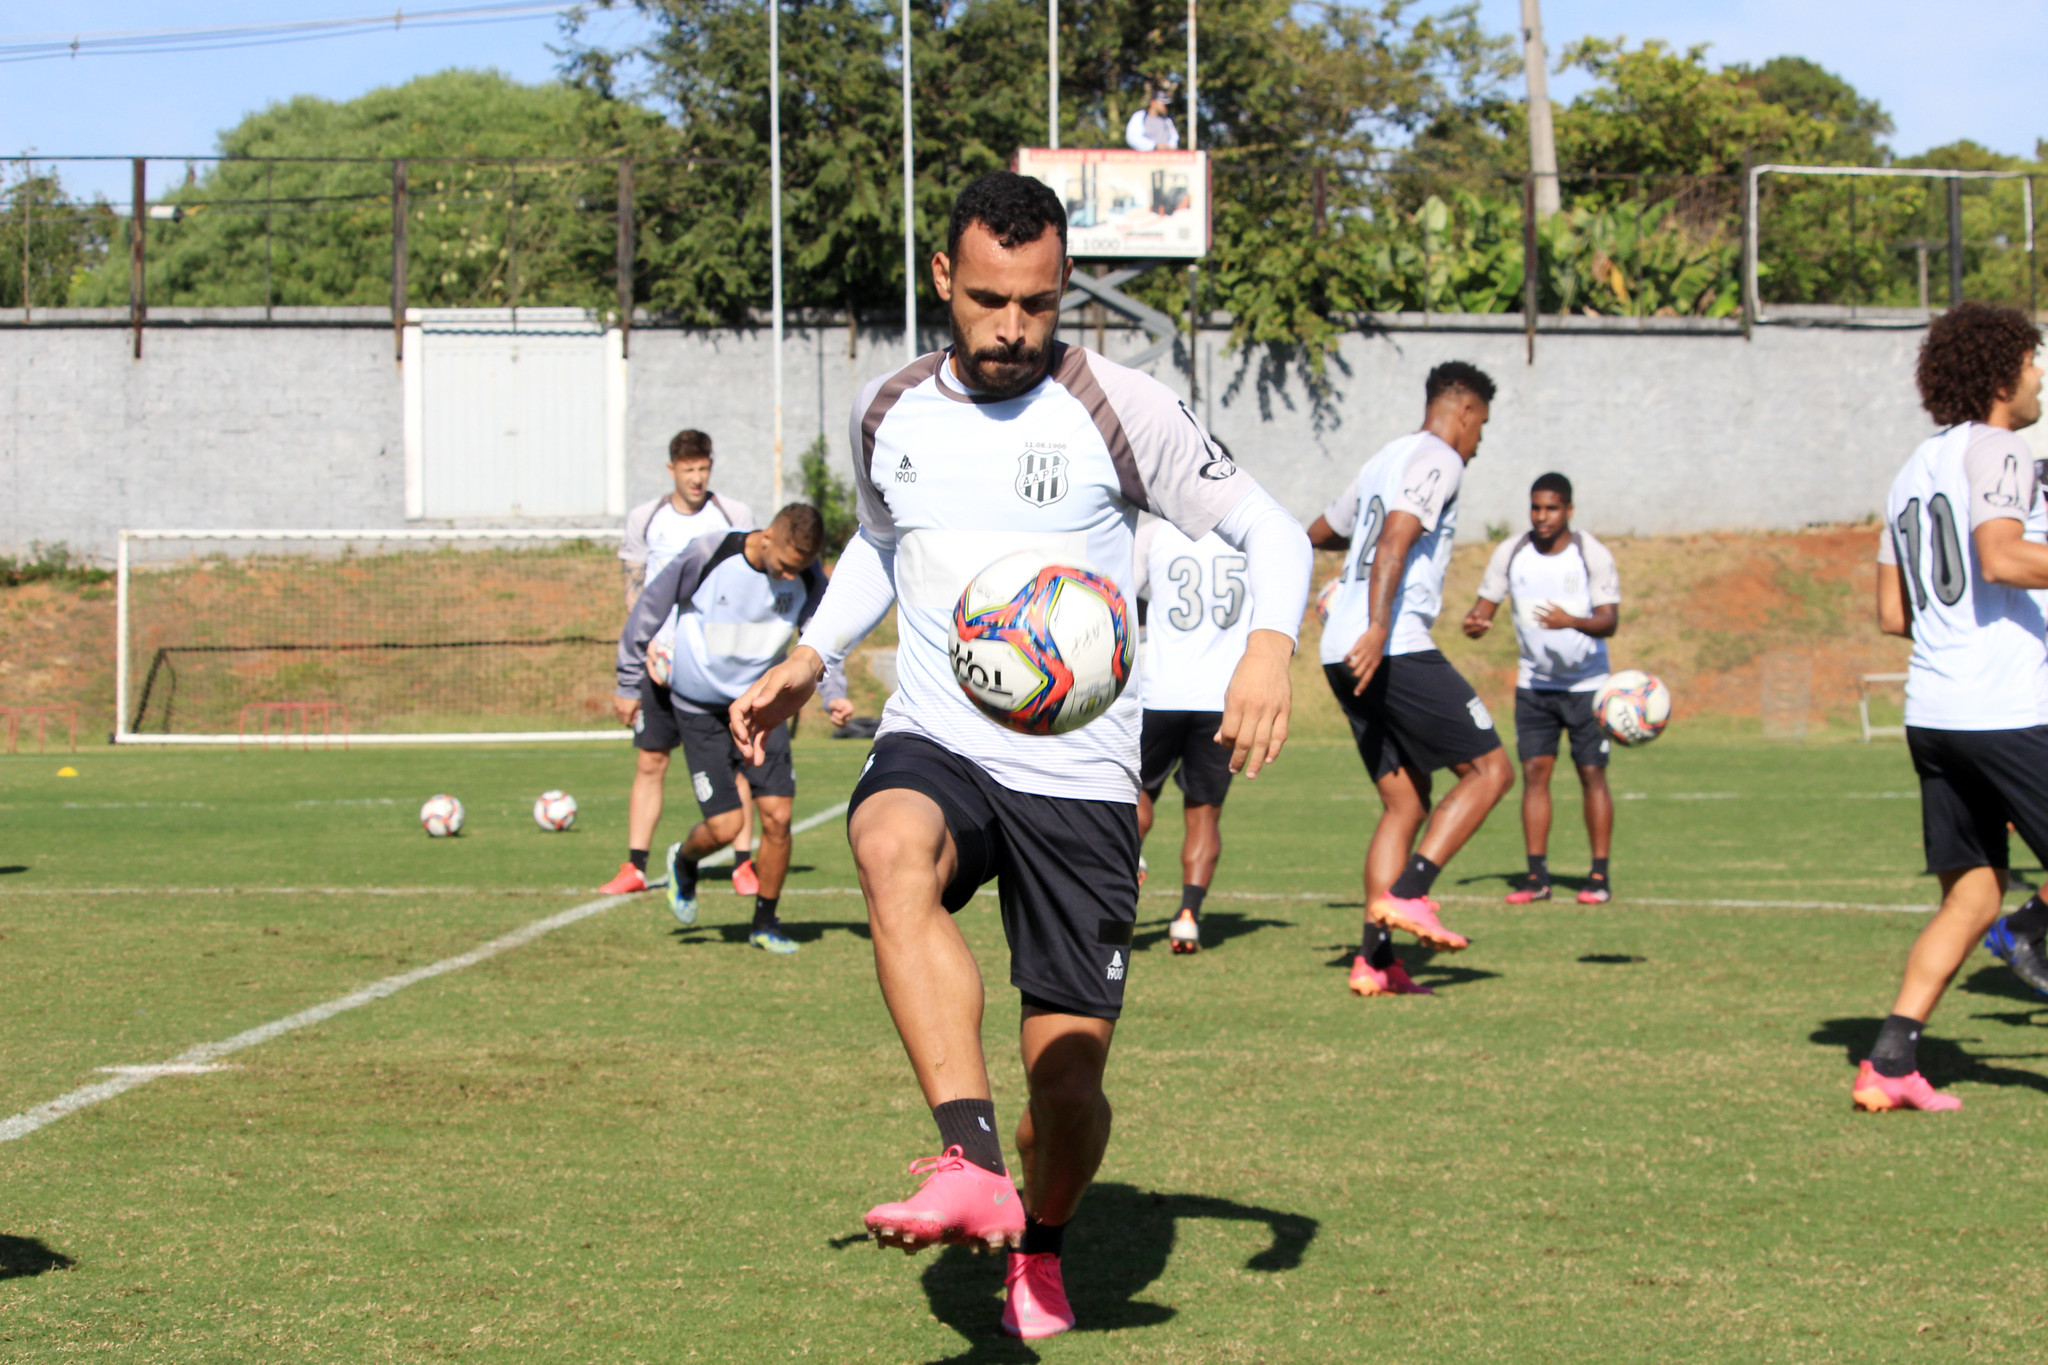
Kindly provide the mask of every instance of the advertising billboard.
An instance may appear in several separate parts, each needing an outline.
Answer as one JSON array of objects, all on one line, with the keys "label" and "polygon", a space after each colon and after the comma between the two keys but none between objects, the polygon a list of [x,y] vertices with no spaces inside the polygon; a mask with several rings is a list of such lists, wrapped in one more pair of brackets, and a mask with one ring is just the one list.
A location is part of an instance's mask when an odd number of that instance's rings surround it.
[{"label": "advertising billboard", "polygon": [[1078,148],[1023,148],[1018,151],[1014,169],[1051,187],[1063,199],[1069,219],[1068,248],[1070,256],[1081,259],[1199,259],[1210,247],[1210,190],[1207,153],[1196,151],[1150,151]]}]

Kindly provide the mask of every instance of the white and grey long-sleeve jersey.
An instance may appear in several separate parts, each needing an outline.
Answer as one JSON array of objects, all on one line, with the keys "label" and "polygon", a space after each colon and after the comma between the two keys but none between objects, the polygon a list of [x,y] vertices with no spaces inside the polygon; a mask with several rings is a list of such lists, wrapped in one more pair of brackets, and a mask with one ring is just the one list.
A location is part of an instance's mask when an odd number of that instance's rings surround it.
[{"label": "white and grey long-sleeve jersey", "polygon": [[752,565],[743,553],[748,532],[732,531],[703,535],[683,549],[644,587],[621,633],[616,667],[617,691],[621,697],[639,697],[648,645],[673,613],[677,616],[669,689],[676,705],[686,710],[720,713],[784,655],[823,597],[826,579],[815,561],[794,579],[779,579]]}]

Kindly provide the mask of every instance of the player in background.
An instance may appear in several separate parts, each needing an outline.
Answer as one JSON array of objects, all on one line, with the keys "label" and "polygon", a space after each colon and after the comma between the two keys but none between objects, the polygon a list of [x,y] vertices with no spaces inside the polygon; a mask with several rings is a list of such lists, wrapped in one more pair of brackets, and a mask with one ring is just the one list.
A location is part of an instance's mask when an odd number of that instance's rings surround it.
[{"label": "player in background", "polygon": [[1138,677],[1142,704],[1140,784],[1137,812],[1141,845],[1153,825],[1155,801],[1171,775],[1185,799],[1181,903],[1168,928],[1169,947],[1177,955],[1200,951],[1200,912],[1221,854],[1220,812],[1231,782],[1230,755],[1217,741],[1230,676],[1244,654],[1250,619],[1245,556],[1212,532],[1194,541],[1169,522],[1147,516],[1137,528],[1130,600],[1148,598],[1146,636]]},{"label": "player in background", "polygon": [[[683,926],[696,923],[698,861],[731,841],[744,818],[736,781],[745,765],[729,731],[729,705],[784,655],[823,597],[825,579],[817,559],[824,532],[820,515],[810,504],[794,503],[781,509],[766,530],[710,532],[691,543],[646,584],[619,639],[615,709],[621,722],[634,727],[636,747],[665,754],[682,746],[703,820],[667,853],[667,901]],[[798,945],[782,931],[776,911],[789,860],[791,808],[795,791],[787,725],[770,731],[750,773],[762,826],[758,890],[749,943],[777,955],[795,953]],[[648,707],[644,659],[648,644],[669,620],[674,619],[675,645],[665,706]]]},{"label": "player in background", "polygon": [[[1357,747],[1384,805],[1365,858],[1366,911],[1362,945],[1349,977],[1350,990],[1362,996],[1421,993],[1393,951],[1390,930],[1402,929],[1435,949],[1462,950],[1470,941],[1444,926],[1428,893],[1441,869],[1468,840],[1512,784],[1513,774],[1488,710],[1431,639],[1452,551],[1459,491],[1466,464],[1475,457],[1496,387],[1488,375],[1468,363],[1455,361],[1435,366],[1425,381],[1425,420],[1420,431],[1389,443],[1367,461],[1354,481],[1308,528],[1315,547],[1347,550],[1340,586],[1331,599],[1320,651],[1327,679],[1350,722]],[[1432,811],[1432,773],[1451,768],[1457,781]]]},{"label": "player in background", "polygon": [[1913,640],[1904,710],[1907,738],[1919,783],[1927,869],[1940,880],[1942,904],[1914,941],[1895,1002],[1851,1088],[1856,1109],[1959,1109],[1961,1101],[1934,1090],[1917,1068],[1917,1046],[1925,1022],[1979,937],[2037,991],[2048,986],[2048,909],[2037,894],[2009,916],[1999,918],[2008,865],[2008,821],[2038,857],[2048,856],[2048,648],[2041,609],[2030,591],[2048,587],[2048,547],[2025,540],[2025,522],[2041,496],[2030,449],[2018,433],[2041,416],[2040,331],[2018,310],[1966,303],[1937,317],[1922,343],[1916,376],[1923,407],[1944,428],[1919,446],[1891,485],[1879,548],[1876,603],[1880,630]]},{"label": "player in background", "polygon": [[1593,536],[1572,529],[1573,498],[1570,480],[1561,473],[1545,473],[1533,483],[1530,495],[1530,531],[1501,543],[1492,556],[1462,629],[1470,639],[1485,636],[1501,601],[1512,594],[1520,655],[1516,696],[1517,749],[1523,772],[1522,816],[1529,872],[1505,899],[1514,905],[1552,898],[1546,848],[1552,820],[1550,782],[1563,734],[1569,732],[1572,758],[1581,782],[1592,863],[1589,884],[1576,895],[1581,904],[1605,903],[1613,898],[1608,870],[1615,808],[1606,778],[1611,746],[1594,716],[1593,697],[1610,673],[1606,641],[1618,629],[1619,577],[1612,553]]},{"label": "player in background", "polygon": [[[706,534],[754,529],[754,516],[748,505],[710,490],[714,454],[710,435],[687,428],[670,439],[668,467],[674,491],[636,506],[628,513],[621,550],[626,609],[630,614],[646,583],[695,540]],[[628,862],[602,890],[610,894],[646,890],[647,859],[662,812],[668,753],[638,749],[635,776],[629,799]],[[735,841],[734,891],[754,895],[759,885],[751,862],[754,813],[750,788],[743,777],[739,784],[744,816]],[[640,703],[650,712],[667,707],[666,694],[648,679]],[[662,626],[662,636],[673,636],[673,618]]]},{"label": "player in background", "polygon": [[[1104,1156],[1112,1117],[1102,1082],[1124,993],[1137,898],[1140,699],[1130,690],[1094,722],[1062,735],[1019,735],[984,717],[957,686],[950,657],[953,612],[964,585],[992,560],[1028,547],[1058,561],[1128,579],[1136,513],[1149,509],[1197,540],[1212,530],[1247,558],[1250,632],[1226,694],[1220,738],[1249,777],[1280,752],[1290,703],[1288,664],[1306,596],[1311,556],[1298,524],[1215,446],[1172,392],[1152,378],[1054,338],[1070,266],[1062,201],[1041,182],[998,171],[973,180],[953,206],[946,248],[932,260],[934,290],[950,309],[954,344],[868,384],[853,407],[851,435],[861,530],[839,561],[824,603],[796,649],[734,706],[734,735],[751,751],[897,603],[899,682],[851,800],[848,833],[867,904],[881,990],[939,1133],[940,1154],[912,1166],[927,1178],[911,1199],[870,1209],[865,1222],[880,1244],[913,1250],[939,1241],[1017,1246],[1007,1263],[1004,1332],[1035,1339],[1073,1326],[1059,1261],[1066,1229]],[[1028,1098],[1015,1135],[1025,1183],[1021,1208],[1006,1168],[982,1045],[983,981],[952,915],[995,877],[1021,1010],[1018,1030]]]}]

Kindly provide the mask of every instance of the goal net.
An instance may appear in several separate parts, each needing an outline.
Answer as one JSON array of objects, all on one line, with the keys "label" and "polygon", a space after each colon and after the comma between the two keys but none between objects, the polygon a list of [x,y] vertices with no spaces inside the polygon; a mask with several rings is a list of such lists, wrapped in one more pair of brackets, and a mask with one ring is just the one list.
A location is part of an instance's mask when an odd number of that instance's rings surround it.
[{"label": "goal net", "polygon": [[231,743],[279,704],[312,704],[339,741],[392,742],[617,739],[628,734],[610,716],[616,642],[624,614],[616,528],[374,531],[135,530],[122,532],[117,561],[117,743]]}]

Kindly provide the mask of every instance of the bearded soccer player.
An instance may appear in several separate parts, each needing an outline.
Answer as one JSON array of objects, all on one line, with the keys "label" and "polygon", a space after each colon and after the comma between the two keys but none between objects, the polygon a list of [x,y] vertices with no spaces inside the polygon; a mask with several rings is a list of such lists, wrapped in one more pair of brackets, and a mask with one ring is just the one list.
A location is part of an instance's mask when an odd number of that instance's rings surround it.
[{"label": "bearded soccer player", "polygon": [[2031,451],[2017,432],[2040,419],[2042,373],[2034,355],[2043,338],[2019,310],[1965,303],[1934,320],[1922,344],[1916,374],[1923,407],[1944,428],[1914,451],[1890,489],[1878,556],[1877,611],[1880,630],[1913,640],[1905,702],[1907,738],[1919,782],[1926,864],[1942,888],[1941,906],[1911,946],[1898,996],[1852,1086],[1852,1101],[1859,1110],[1953,1110],[1961,1101],[1934,1090],[1918,1069],[1916,1050],[1926,1020],[1979,937],[2035,990],[2048,990],[2048,908],[2037,895],[2004,919],[1998,917],[2007,882],[2009,821],[2038,858],[2048,861],[2048,651],[2041,608],[2030,590],[2048,589],[2048,547],[2025,539],[2025,523],[2041,497]]},{"label": "bearded soccer player", "polygon": [[1137,529],[1131,597],[1150,598],[1139,682],[1143,707],[1138,821],[1141,843],[1152,827],[1155,803],[1170,775],[1181,790],[1184,802],[1183,881],[1179,907],[1169,925],[1168,939],[1173,954],[1191,954],[1201,950],[1200,912],[1221,855],[1220,812],[1231,781],[1229,755],[1217,741],[1229,678],[1243,654],[1250,621],[1245,556],[1213,533],[1193,541],[1169,522],[1149,517]]},{"label": "bearded soccer player", "polygon": [[[615,710],[642,752],[684,750],[703,820],[667,851],[667,898],[674,916],[685,928],[696,923],[698,861],[732,841],[744,821],[737,781],[744,767],[749,776],[762,826],[759,879],[749,944],[778,955],[794,954],[799,947],[783,930],[776,912],[791,850],[790,814],[796,787],[786,724],[765,735],[746,766],[729,730],[729,705],[784,655],[823,597],[825,579],[817,560],[823,537],[822,517],[810,504],[793,503],[780,510],[765,530],[713,532],[690,543],[642,591],[619,638]],[[658,631],[672,618],[675,641],[670,675],[660,707],[647,707],[646,649]]]},{"label": "bearded soccer player", "polygon": [[[881,990],[938,1129],[940,1153],[911,1167],[928,1178],[909,1199],[872,1208],[864,1220],[880,1245],[913,1250],[942,1241],[1009,1246],[1003,1331],[1034,1339],[1072,1327],[1059,1260],[1065,1231],[1105,1153],[1112,1117],[1102,1082],[1126,983],[1137,897],[1140,699],[1130,690],[1094,722],[1059,736],[1018,734],[984,717],[958,687],[950,660],[951,617],[964,586],[990,561],[1024,549],[1122,581],[1130,576],[1136,514],[1151,510],[1197,540],[1212,530],[1246,557],[1252,624],[1217,730],[1248,777],[1280,752],[1289,710],[1288,664],[1307,592],[1311,556],[1297,523],[1232,463],[1163,384],[1054,337],[1067,277],[1066,217],[1059,197],[1038,181],[999,171],[973,181],[953,206],[946,250],[932,259],[934,288],[950,309],[953,344],[865,387],[851,414],[860,532],[839,561],[824,602],[793,653],[734,705],[733,735],[750,750],[898,603],[900,682],[850,801],[849,836],[867,904]],[[1016,1131],[1023,1205],[1007,1173],[981,1040],[984,993],[980,971],[952,916],[987,881],[997,879],[1014,984],[1021,992],[1020,1045],[1028,1099]]]},{"label": "bearded soccer player", "polygon": [[1517,748],[1523,771],[1522,815],[1528,860],[1527,875],[1505,897],[1510,905],[1550,900],[1552,892],[1546,849],[1552,821],[1550,783],[1563,735],[1567,734],[1582,787],[1592,866],[1588,884],[1576,894],[1580,904],[1601,904],[1613,899],[1609,868],[1615,805],[1606,778],[1611,746],[1594,715],[1594,696],[1610,674],[1606,642],[1619,623],[1619,575],[1613,555],[1598,539],[1572,528],[1572,485],[1564,474],[1542,474],[1530,488],[1530,531],[1501,543],[1491,557],[1463,630],[1469,638],[1480,639],[1490,630],[1498,605],[1511,595],[1520,655],[1516,696]]},{"label": "bearded soccer player", "polygon": [[[1495,390],[1494,381],[1471,364],[1453,361],[1435,367],[1426,378],[1424,426],[1390,443],[1368,460],[1351,486],[1312,523],[1308,537],[1317,548],[1346,549],[1346,560],[1323,633],[1321,653],[1327,679],[1349,720],[1362,759],[1384,805],[1365,859],[1366,912],[1363,939],[1348,982],[1359,996],[1428,993],[1414,984],[1392,948],[1391,930],[1404,930],[1435,949],[1463,950],[1470,940],[1444,926],[1428,893],[1445,863],[1467,842],[1511,785],[1514,776],[1486,707],[1435,645],[1430,632],[1439,611],[1455,533],[1457,502],[1465,467],[1475,457]],[[1450,768],[1457,781],[1432,810],[1433,771]]]}]

